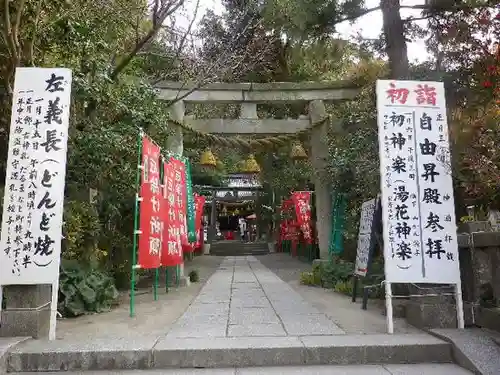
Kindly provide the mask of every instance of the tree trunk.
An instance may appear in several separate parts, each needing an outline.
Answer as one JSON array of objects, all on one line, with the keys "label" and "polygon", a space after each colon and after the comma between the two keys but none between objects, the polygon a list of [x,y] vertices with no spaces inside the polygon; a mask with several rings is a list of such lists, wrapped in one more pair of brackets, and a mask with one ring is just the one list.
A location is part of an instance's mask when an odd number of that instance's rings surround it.
[{"label": "tree trunk", "polygon": [[383,16],[383,29],[386,45],[386,51],[389,61],[390,77],[394,79],[404,79],[409,77],[409,67],[407,47],[406,43],[404,25],[401,18],[400,11],[400,0],[381,0],[380,4]]}]

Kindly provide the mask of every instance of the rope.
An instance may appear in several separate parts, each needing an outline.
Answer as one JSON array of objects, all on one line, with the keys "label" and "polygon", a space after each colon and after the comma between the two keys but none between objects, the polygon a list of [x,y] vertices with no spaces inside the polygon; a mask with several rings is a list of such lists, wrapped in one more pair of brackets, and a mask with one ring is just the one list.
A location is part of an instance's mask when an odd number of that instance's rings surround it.
[{"label": "rope", "polygon": [[228,147],[239,148],[254,149],[271,148],[277,146],[282,146],[290,142],[310,133],[314,128],[323,124],[331,118],[328,116],[315,123],[314,123],[309,127],[292,134],[282,135],[251,140],[247,140],[239,138],[225,137],[220,136],[209,133],[205,133],[194,129],[181,122],[175,120],[169,119],[168,123],[172,125],[181,127],[184,130],[194,133],[207,139],[211,143]]}]

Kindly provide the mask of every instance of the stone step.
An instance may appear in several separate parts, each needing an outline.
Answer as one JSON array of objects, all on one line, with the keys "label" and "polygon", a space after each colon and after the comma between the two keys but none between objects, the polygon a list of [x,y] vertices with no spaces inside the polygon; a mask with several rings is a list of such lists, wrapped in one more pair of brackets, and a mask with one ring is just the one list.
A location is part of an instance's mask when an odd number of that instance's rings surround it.
[{"label": "stone step", "polygon": [[269,254],[269,248],[267,244],[263,242],[249,243],[244,243],[237,241],[223,241],[212,244],[210,250],[210,254],[218,256],[247,256],[256,255],[254,256]]},{"label": "stone step", "polygon": [[7,372],[78,371],[101,370],[194,368],[213,368],[274,366],[393,364],[424,363],[452,363],[452,345],[428,334],[404,334],[344,335],[269,337],[221,337],[176,339],[169,337],[139,335],[126,338],[75,340],[68,339],[51,341],[39,340],[31,340],[20,343],[9,351],[6,360]]},{"label": "stone step", "polygon": [[[217,369],[181,369],[159,370],[125,370],[113,373],[116,375],[451,375],[471,375],[472,373],[454,364],[438,364],[424,363],[426,364],[384,365],[362,365],[334,366],[330,365],[324,366],[298,366],[237,368]],[[95,371],[85,373],[88,375],[109,375],[109,372]],[[81,375],[81,372],[68,372],[67,375]],[[59,373],[53,372],[48,372],[43,375],[54,375]],[[15,373],[18,375],[27,375],[33,373]]]},{"label": "stone step", "polygon": [[222,241],[220,242],[216,242],[211,245],[213,246],[223,248],[235,248],[233,247],[242,248],[264,248],[268,246],[267,243],[263,242],[253,242],[249,243],[237,241]]},{"label": "stone step", "polygon": [[263,256],[269,254],[269,251],[265,251],[263,250],[261,251],[244,251],[240,252],[228,251],[214,251],[216,252],[211,251],[209,255],[216,256]]}]

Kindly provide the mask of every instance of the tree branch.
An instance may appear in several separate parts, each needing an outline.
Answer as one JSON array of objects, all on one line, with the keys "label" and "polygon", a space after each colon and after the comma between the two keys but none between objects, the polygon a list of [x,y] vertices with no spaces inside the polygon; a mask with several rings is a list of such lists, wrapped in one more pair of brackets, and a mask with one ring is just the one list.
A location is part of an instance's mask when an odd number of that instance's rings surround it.
[{"label": "tree branch", "polygon": [[23,11],[25,6],[26,0],[19,0],[19,7],[17,11],[16,16],[15,23],[12,30],[14,41],[18,50],[20,50],[19,35],[20,25]]},{"label": "tree branch", "polygon": [[159,4],[159,0],[155,0],[155,8],[158,3],[159,8],[154,10],[153,17],[153,25],[150,31],[139,41],[128,55],[123,58],[120,62],[113,70],[110,75],[110,78],[113,82],[118,76],[128,65],[137,54],[147,44],[155,37],[160,29],[162,24],[167,17],[176,11],[184,4],[185,0],[171,0],[165,5]]},{"label": "tree branch", "polygon": [[28,64],[33,65],[34,65],[34,47],[37,36],[38,30],[38,26],[41,13],[41,9],[44,2],[44,0],[38,0],[37,6],[36,9],[34,27],[33,34],[27,45],[27,60]]},{"label": "tree branch", "polygon": [[359,13],[344,17],[335,22],[333,25],[334,26],[343,22],[350,21],[354,21],[370,13],[381,10],[381,6],[376,6],[378,7],[374,7],[361,10],[360,11]]},{"label": "tree branch", "polygon": [[5,36],[10,55],[13,58],[17,56],[17,51],[15,43],[15,41],[13,38],[12,31],[12,27],[10,17],[10,8],[9,6],[10,0],[4,0],[4,20]]},{"label": "tree branch", "polygon": [[197,1],[192,19],[186,31],[180,41],[174,59],[178,59],[181,53],[186,40],[188,35],[191,31],[193,25],[196,19],[199,7],[200,1],[201,0],[197,0]]},{"label": "tree branch", "polygon": [[[464,10],[472,10],[482,8],[493,7],[493,1],[492,4],[479,4],[479,3],[471,5],[463,4],[454,5],[447,8],[434,5],[430,4],[412,5],[402,5],[398,8],[403,9],[408,9],[419,10],[434,11],[433,15],[438,13],[449,12]],[[343,17],[334,23],[333,26],[348,21],[355,21],[360,18],[364,16],[373,12],[381,10],[381,6],[375,6],[377,7],[368,8],[350,16]],[[402,22],[408,22],[416,20],[426,19],[431,17],[431,16],[423,18],[408,18]]]},{"label": "tree branch", "polygon": [[10,0],[4,0],[4,32],[6,40],[7,47],[11,60],[6,69],[6,73],[4,77],[4,80],[8,96],[12,94],[13,89],[11,85],[11,80],[14,73],[15,69],[19,62],[19,58],[14,36],[12,32],[12,26],[10,16],[10,8],[9,4]]}]

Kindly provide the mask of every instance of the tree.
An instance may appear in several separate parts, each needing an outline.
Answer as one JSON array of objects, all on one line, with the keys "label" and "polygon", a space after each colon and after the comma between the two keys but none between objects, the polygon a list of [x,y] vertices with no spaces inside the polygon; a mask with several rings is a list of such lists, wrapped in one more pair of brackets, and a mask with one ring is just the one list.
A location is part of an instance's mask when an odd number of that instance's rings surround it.
[{"label": "tree", "polygon": [[[363,1],[357,0],[340,1],[336,0],[273,0],[267,3],[266,13],[272,26],[286,36],[287,40],[291,39],[300,43],[311,38],[332,34],[335,30],[335,26],[342,22],[349,21],[355,21],[368,14],[377,11],[382,11],[383,21],[383,49],[389,60],[391,78],[398,78],[409,77],[409,68],[406,41],[409,31],[414,29],[413,21],[421,19],[426,19],[437,15],[492,7],[497,3],[493,0],[476,0],[472,1],[458,0],[447,0],[439,1],[431,0],[421,5],[401,5],[400,0],[381,0],[378,6],[370,8],[366,8]],[[421,17],[402,19],[400,9],[413,9],[422,11]]]}]

